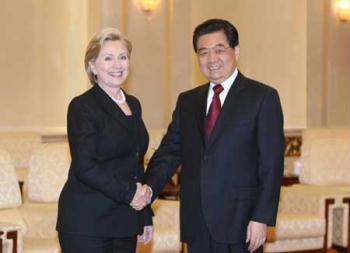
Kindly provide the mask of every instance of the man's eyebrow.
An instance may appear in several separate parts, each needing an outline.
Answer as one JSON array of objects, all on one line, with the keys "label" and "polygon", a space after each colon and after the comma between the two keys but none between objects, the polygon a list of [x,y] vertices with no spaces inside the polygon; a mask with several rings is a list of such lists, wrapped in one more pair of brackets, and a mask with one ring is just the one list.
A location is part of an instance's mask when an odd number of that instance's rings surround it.
[{"label": "man's eyebrow", "polygon": [[205,49],[209,49],[217,47],[225,47],[225,45],[221,43],[216,44],[215,46],[211,47],[202,47],[198,49],[198,51],[205,50]]}]

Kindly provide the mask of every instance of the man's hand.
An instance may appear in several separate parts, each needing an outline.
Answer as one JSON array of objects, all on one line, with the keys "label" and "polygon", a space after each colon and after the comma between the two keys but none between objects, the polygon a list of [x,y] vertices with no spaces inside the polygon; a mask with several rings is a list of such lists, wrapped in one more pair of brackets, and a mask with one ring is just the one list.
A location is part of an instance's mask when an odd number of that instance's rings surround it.
[{"label": "man's hand", "polygon": [[137,187],[136,192],[134,196],[132,202],[131,200],[130,206],[134,208],[136,210],[141,210],[149,203],[151,196],[151,191],[149,186],[147,185],[141,185],[141,183],[136,183]]},{"label": "man's hand", "polygon": [[138,242],[142,242],[142,243],[146,244],[150,242],[153,236],[153,226],[151,225],[149,226],[144,226],[144,230],[142,235],[138,235]]},{"label": "man's hand", "polygon": [[248,251],[251,252],[253,252],[263,245],[266,239],[267,229],[267,228],[266,224],[261,223],[253,221],[250,221],[247,228],[247,235],[246,242],[249,243]]}]

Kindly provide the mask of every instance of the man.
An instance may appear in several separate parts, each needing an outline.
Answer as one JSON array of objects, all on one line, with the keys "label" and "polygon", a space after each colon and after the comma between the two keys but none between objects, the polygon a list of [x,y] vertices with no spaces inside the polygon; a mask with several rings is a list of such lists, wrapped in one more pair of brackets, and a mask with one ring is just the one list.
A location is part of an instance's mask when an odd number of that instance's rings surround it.
[{"label": "man", "polygon": [[261,252],[266,236],[266,226],[275,224],[279,196],[280,184],[283,172],[283,149],[284,143],[282,111],[277,91],[271,87],[245,77],[237,69],[237,60],[239,55],[238,32],[232,24],[225,20],[211,19],[199,25],[194,31],[193,44],[202,74],[208,79],[208,83],[179,95],[171,123],[158,149],[151,159],[144,181],[153,191],[153,198],[160,192],[165,184],[171,177],[178,166],[182,165],[180,195],[181,206],[180,211],[181,239],[188,244],[189,253],[198,253],[213,252],[218,253]]}]

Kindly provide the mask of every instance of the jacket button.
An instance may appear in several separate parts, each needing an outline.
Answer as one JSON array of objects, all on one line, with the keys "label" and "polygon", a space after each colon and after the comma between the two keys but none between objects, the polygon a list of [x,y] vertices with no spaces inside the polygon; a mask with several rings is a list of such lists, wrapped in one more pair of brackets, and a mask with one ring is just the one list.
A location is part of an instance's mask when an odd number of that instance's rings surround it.
[{"label": "jacket button", "polygon": [[136,181],[137,177],[136,174],[135,176],[134,174],[133,179],[135,179]]},{"label": "jacket button", "polygon": [[136,156],[138,157],[139,156],[139,152],[136,152],[135,155]]}]

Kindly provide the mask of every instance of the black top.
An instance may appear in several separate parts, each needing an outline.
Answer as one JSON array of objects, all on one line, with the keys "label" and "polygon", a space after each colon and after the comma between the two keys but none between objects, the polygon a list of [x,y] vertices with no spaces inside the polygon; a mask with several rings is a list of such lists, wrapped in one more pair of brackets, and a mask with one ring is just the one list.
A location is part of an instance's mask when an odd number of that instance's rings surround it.
[{"label": "black top", "polygon": [[129,206],[136,190],[136,182],[142,181],[144,172],[143,157],[147,149],[149,140],[147,131],[141,117],[141,107],[139,101],[134,97],[126,94],[126,100],[132,112],[132,116],[126,116],[110,97],[96,84],[88,91],[72,100],[69,106],[67,123],[68,137],[72,159],[68,179],[61,193],[59,202],[57,228],[59,232],[79,234],[93,236],[120,237],[132,236],[142,232],[143,226],[151,224],[151,211],[149,207],[141,211],[136,211]]}]

